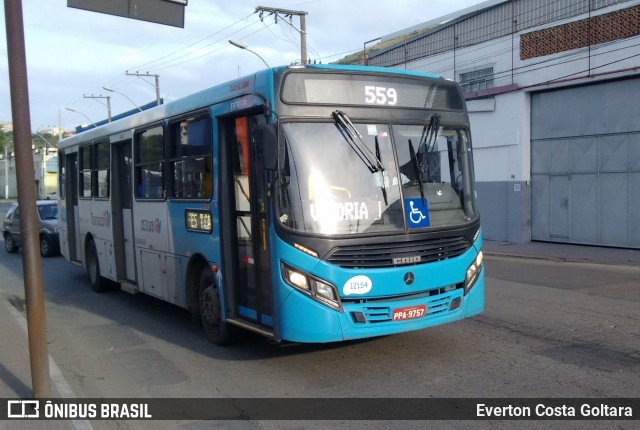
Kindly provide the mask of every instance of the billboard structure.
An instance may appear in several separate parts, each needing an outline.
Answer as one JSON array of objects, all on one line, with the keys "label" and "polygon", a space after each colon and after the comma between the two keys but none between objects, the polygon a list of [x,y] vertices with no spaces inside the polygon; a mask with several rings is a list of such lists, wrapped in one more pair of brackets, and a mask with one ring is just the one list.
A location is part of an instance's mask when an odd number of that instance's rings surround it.
[{"label": "billboard structure", "polygon": [[151,22],[161,24],[177,27],[184,28],[184,15],[188,0],[112,0],[108,1],[98,0],[67,0],[67,6],[80,9]]}]

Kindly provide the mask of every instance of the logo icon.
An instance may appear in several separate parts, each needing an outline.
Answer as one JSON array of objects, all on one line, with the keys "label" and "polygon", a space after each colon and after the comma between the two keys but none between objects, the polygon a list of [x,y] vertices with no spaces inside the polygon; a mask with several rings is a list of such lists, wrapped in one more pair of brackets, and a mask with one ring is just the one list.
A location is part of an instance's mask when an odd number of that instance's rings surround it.
[{"label": "logo icon", "polygon": [[39,400],[8,400],[8,411],[7,418],[39,418]]},{"label": "logo icon", "polygon": [[414,274],[411,272],[407,272],[404,276],[404,281],[406,285],[412,285],[415,279]]},{"label": "logo icon", "polygon": [[427,227],[430,225],[428,209],[426,199],[416,198],[404,198],[405,208],[405,216],[409,228],[422,228]]},{"label": "logo icon", "polygon": [[99,215],[92,215],[91,221],[92,225],[109,228],[111,227],[111,216],[109,211],[105,210],[103,214]]},{"label": "logo icon", "polygon": [[418,255],[416,256],[404,257],[392,258],[394,259],[392,261],[394,265],[403,265],[420,263],[421,261],[421,257],[422,256]]},{"label": "logo icon", "polygon": [[141,222],[141,230],[146,232],[159,234],[161,231],[161,226],[162,222],[159,218],[155,218],[155,220],[153,219],[142,219]]}]

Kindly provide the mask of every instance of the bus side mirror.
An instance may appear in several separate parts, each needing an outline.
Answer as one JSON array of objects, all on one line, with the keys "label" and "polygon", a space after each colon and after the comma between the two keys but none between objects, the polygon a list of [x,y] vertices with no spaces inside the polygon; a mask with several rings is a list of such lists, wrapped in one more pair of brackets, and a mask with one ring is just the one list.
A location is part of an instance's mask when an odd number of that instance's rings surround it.
[{"label": "bus side mirror", "polygon": [[278,161],[278,144],[277,129],[275,124],[265,124],[262,129],[262,138],[263,150],[264,168],[267,170],[276,170]]}]

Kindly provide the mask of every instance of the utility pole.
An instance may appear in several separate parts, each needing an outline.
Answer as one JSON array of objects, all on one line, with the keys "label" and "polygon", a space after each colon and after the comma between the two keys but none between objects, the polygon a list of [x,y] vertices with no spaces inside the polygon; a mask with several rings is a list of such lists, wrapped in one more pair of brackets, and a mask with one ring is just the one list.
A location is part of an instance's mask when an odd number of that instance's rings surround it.
[{"label": "utility pole", "polygon": [[[92,94],[91,96],[87,96],[83,94],[83,98],[92,99],[106,106],[107,108],[108,118],[108,122],[112,121],[111,109],[110,102],[110,96],[106,96],[98,95],[100,96],[95,96]],[[106,105],[98,100],[101,99],[106,99]]]},{"label": "utility pole", "polygon": [[7,145],[5,142],[4,150],[5,172],[5,199],[9,199],[9,165],[8,150]]},{"label": "utility pole", "polygon": [[274,15],[276,24],[280,15],[291,20],[292,15],[298,16],[300,20],[300,29],[297,28],[285,19],[284,22],[288,24],[300,34],[301,38],[301,63],[306,65],[307,61],[306,20],[307,11],[300,11],[259,6],[256,9],[262,22],[265,11],[270,15]]},{"label": "utility pole", "polygon": [[59,107],[58,112],[58,124],[59,140],[62,140],[63,138],[63,134],[61,120],[61,110]]},{"label": "utility pole", "polygon": [[46,332],[45,304],[43,286],[42,269],[39,245],[39,226],[34,183],[35,172],[33,158],[27,72],[22,4],[21,0],[5,0],[5,14],[11,100],[14,128],[13,133],[14,137],[15,161],[18,190],[18,199],[20,207],[20,227],[22,238],[22,256],[26,305],[29,350],[31,370],[33,397],[38,399],[51,397],[51,390]]},{"label": "utility pole", "polygon": [[[134,73],[130,73],[126,71],[125,75],[130,76],[136,76],[141,78],[146,77],[154,77],[155,79],[156,100],[158,107],[161,103],[160,97],[159,82],[159,75],[155,74],[149,74],[148,72],[144,74],[138,73],[139,72]],[[151,85],[154,85],[147,81],[143,79],[146,82]]]}]

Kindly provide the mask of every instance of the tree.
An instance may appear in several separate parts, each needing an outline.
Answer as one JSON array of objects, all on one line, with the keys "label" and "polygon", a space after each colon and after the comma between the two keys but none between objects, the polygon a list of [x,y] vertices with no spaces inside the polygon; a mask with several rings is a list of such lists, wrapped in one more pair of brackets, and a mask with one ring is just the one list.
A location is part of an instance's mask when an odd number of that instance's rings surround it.
[{"label": "tree", "polygon": [[8,133],[2,130],[0,130],[0,153],[4,154],[4,150],[5,146],[9,144],[9,140],[10,133]]}]

